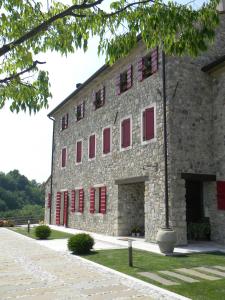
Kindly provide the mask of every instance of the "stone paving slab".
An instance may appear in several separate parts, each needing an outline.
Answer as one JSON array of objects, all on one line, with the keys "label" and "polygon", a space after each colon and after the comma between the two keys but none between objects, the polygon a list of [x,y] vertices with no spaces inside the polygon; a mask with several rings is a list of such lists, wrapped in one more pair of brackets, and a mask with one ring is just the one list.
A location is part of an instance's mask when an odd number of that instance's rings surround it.
[{"label": "stone paving slab", "polygon": [[137,273],[152,280],[167,286],[178,285],[180,284],[171,280],[167,279],[166,279],[154,273],[148,272],[139,272],[141,273]]},{"label": "stone paving slab", "polygon": [[225,272],[219,271],[211,268],[205,267],[196,267],[195,269],[200,271],[213,274],[221,277],[225,277]]},{"label": "stone paving slab", "polygon": [[57,252],[39,245],[36,241],[4,228],[0,228],[0,261],[5,261],[6,263],[1,273],[7,275],[4,281],[1,276],[0,297],[1,300],[16,300],[14,299],[31,300],[75,300],[85,299],[94,300],[115,300],[148,299],[169,300],[188,299],[178,295],[142,281],[109,269],[68,253]]},{"label": "stone paving slab", "polygon": [[212,266],[215,268],[220,270],[225,271],[225,266]]},{"label": "stone paving slab", "polygon": [[176,278],[185,282],[191,283],[198,282],[200,281],[196,279],[194,279],[192,278],[187,276],[176,273],[172,271],[159,271],[160,273]]},{"label": "stone paving slab", "polygon": [[179,272],[184,273],[191,276],[198,277],[203,279],[212,281],[217,280],[221,279],[220,278],[215,276],[207,275],[203,273],[197,271],[193,269],[179,268],[180,269],[175,269],[176,272]]}]

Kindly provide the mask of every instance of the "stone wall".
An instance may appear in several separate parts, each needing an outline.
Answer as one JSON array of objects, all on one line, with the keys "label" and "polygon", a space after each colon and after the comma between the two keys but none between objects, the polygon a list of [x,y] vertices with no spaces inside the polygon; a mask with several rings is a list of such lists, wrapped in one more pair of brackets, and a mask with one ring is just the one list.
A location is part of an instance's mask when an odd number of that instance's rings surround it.
[{"label": "stone wall", "polygon": [[50,212],[50,208],[48,208],[48,194],[49,194],[51,189],[50,184],[51,182],[50,177],[49,177],[45,184],[45,213],[44,220],[47,225],[49,222]]}]

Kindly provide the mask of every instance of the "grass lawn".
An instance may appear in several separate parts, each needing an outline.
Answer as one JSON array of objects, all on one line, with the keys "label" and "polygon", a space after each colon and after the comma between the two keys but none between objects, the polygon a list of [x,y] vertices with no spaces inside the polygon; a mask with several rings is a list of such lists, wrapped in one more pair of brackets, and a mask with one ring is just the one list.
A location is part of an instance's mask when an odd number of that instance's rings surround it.
[{"label": "grass lawn", "polygon": [[[31,233],[28,233],[27,228],[23,227],[11,227],[9,229],[34,239],[38,239],[35,235],[35,231],[34,227],[31,227],[30,232]],[[68,238],[72,236],[72,234],[67,233],[51,229],[51,234],[48,240],[55,239],[63,239]]]},{"label": "grass lawn", "polygon": [[[164,286],[138,274],[140,272],[156,272],[162,270],[173,270],[177,268],[189,268],[201,266],[214,266],[216,265],[225,266],[225,254],[220,253],[202,254],[191,254],[181,257],[167,257],[139,250],[133,250],[133,267],[128,267],[128,253],[127,249],[121,249],[119,250],[105,250],[97,251],[83,257],[87,259],[140,279],[147,282],[154,284],[192,299],[201,300],[221,300],[225,299],[225,278],[214,281],[199,279],[199,282],[195,283],[185,283],[180,280],[180,285],[169,286]],[[179,280],[171,277],[167,277],[173,281],[179,282]],[[164,274],[163,277],[167,278]]]}]

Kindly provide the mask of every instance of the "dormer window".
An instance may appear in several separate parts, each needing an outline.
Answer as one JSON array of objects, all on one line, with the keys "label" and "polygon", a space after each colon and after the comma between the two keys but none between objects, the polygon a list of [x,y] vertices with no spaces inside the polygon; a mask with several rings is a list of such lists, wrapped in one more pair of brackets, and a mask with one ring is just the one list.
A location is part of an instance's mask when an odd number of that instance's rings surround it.
[{"label": "dormer window", "polygon": [[140,59],[138,62],[138,80],[141,81],[155,73],[158,69],[158,48],[155,48],[155,49],[150,52],[152,53],[150,53],[144,57],[140,58]]},{"label": "dormer window", "polygon": [[62,117],[61,122],[61,130],[67,129],[68,127],[68,120],[69,114],[68,113]]},{"label": "dormer window", "polygon": [[96,92],[93,92],[93,99],[94,97],[93,101],[95,108],[96,109],[97,109],[103,106],[105,102],[105,88],[104,86]]},{"label": "dormer window", "polygon": [[84,102],[80,104],[76,107],[76,120],[78,121],[84,118],[84,106],[85,102]]},{"label": "dormer window", "polygon": [[129,65],[126,71],[124,72],[119,74],[116,79],[116,94],[119,95],[124,92],[131,88],[132,86],[133,77],[132,70],[132,65]]}]

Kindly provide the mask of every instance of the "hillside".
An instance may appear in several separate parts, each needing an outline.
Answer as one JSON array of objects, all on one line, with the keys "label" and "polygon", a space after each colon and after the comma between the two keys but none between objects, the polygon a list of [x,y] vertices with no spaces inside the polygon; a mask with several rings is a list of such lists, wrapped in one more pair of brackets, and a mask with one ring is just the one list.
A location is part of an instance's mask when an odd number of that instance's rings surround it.
[{"label": "hillside", "polygon": [[18,170],[13,170],[6,174],[0,171],[0,217],[7,217],[19,215],[20,216],[24,216],[24,214],[30,216],[43,216],[44,198],[44,188],[43,184],[39,184],[34,180],[28,180],[25,176],[20,174]]}]

